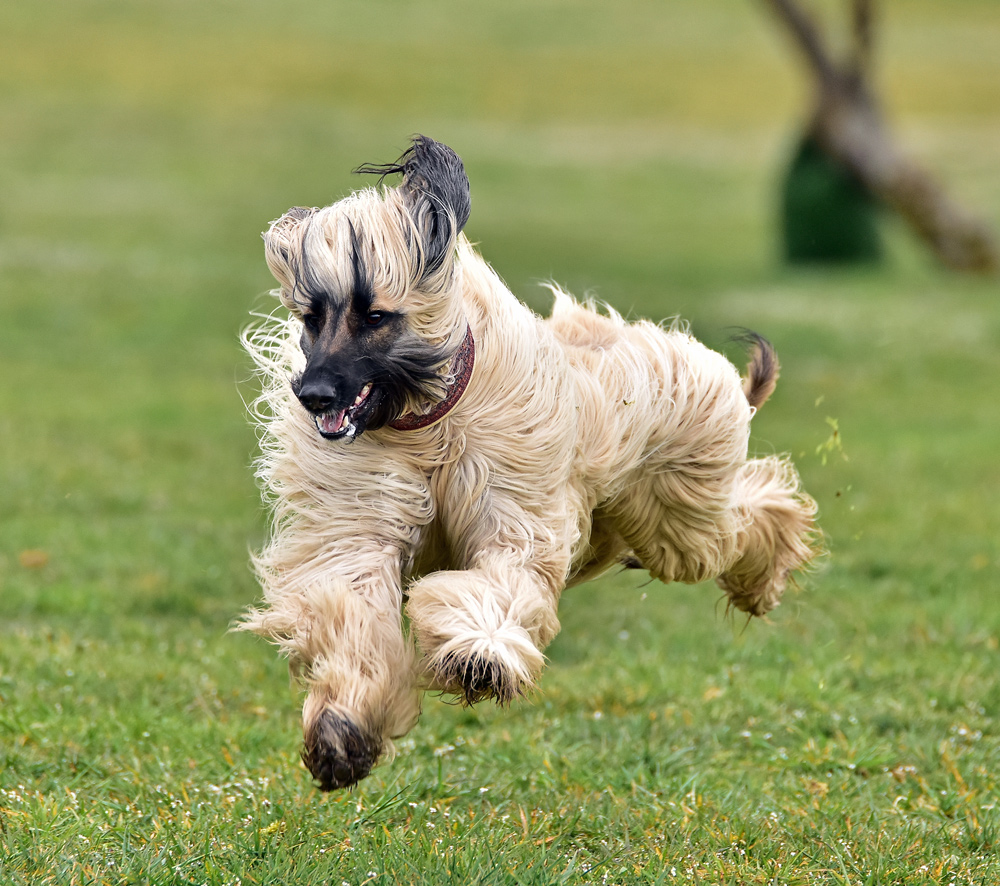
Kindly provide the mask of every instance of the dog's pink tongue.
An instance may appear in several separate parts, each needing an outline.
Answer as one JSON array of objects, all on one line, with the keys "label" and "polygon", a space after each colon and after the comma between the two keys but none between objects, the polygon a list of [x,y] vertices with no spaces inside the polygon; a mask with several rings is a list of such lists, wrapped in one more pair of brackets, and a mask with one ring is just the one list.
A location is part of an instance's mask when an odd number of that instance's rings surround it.
[{"label": "dog's pink tongue", "polygon": [[333,434],[340,430],[343,423],[346,410],[343,410],[335,415],[323,415],[320,420],[321,430],[326,433]]}]

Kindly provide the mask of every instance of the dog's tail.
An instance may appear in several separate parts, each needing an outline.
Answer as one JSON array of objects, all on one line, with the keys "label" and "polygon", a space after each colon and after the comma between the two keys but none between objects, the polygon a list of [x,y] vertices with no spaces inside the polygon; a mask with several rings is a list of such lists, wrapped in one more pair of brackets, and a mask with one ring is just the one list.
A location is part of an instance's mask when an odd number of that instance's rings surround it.
[{"label": "dog's tail", "polygon": [[771,343],[761,336],[750,331],[744,331],[737,339],[751,346],[751,354],[743,384],[743,391],[750,406],[757,409],[764,404],[774,391],[779,376],[780,366],[776,353]]}]

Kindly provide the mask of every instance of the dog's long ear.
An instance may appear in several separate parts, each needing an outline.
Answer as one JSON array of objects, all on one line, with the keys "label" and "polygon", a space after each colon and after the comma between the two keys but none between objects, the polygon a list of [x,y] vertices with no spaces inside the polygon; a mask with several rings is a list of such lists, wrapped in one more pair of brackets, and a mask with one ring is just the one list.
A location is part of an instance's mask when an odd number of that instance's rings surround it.
[{"label": "dog's long ear", "polygon": [[394,164],[360,166],[355,172],[377,174],[383,177],[400,172],[404,177],[400,187],[417,229],[421,233],[425,272],[432,272],[438,269],[447,257],[454,240],[464,227],[471,213],[471,202],[469,182],[461,160],[451,148],[426,136],[419,135],[414,137],[412,145]]},{"label": "dog's long ear", "polygon": [[317,210],[295,206],[274,222],[263,235],[265,246],[265,259],[270,270],[282,287],[282,299],[292,297],[297,283],[297,272],[293,264],[292,256],[297,252],[296,248],[301,239],[301,224]]}]

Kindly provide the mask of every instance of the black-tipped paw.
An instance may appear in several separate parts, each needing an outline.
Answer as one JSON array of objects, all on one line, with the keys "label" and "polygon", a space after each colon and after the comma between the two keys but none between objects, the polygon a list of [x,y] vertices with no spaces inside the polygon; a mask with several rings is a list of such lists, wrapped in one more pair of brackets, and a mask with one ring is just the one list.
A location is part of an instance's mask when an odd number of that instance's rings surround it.
[{"label": "black-tipped paw", "polygon": [[443,659],[436,669],[436,682],[446,691],[460,695],[465,705],[472,705],[484,700],[491,699],[504,706],[521,693],[519,682],[506,673],[505,669],[495,662],[480,656],[469,656],[449,655]]},{"label": "black-tipped paw", "polygon": [[382,751],[382,743],[380,739],[363,731],[351,721],[332,711],[326,711],[306,730],[302,755],[303,761],[316,780],[321,790],[326,791],[352,786],[370,773]]}]

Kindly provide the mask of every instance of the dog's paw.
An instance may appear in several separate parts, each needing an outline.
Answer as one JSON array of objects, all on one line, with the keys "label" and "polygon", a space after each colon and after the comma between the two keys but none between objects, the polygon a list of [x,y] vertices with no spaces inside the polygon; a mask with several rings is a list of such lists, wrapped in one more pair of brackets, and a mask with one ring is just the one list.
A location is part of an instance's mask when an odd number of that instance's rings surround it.
[{"label": "dog's paw", "polygon": [[337,713],[327,710],[306,728],[302,758],[306,766],[317,781],[321,790],[326,791],[352,786],[368,775],[380,756],[382,749],[382,741],[376,737],[363,731],[354,723]]},{"label": "dog's paw", "polygon": [[444,692],[459,696],[464,704],[473,705],[481,701],[491,699],[501,705],[509,704],[512,700],[525,694],[529,688],[521,678],[498,662],[481,655],[462,655],[454,653],[444,656],[432,666],[432,682],[434,687]]}]

